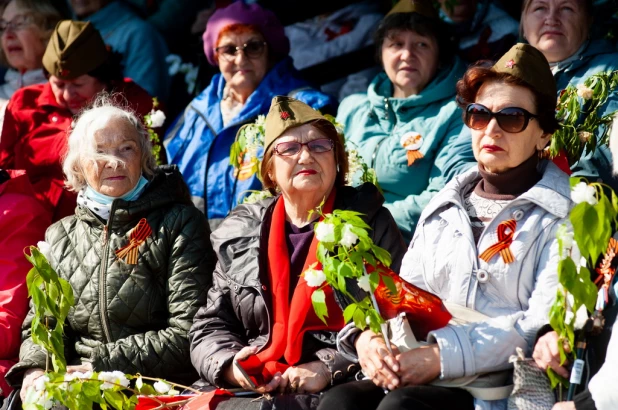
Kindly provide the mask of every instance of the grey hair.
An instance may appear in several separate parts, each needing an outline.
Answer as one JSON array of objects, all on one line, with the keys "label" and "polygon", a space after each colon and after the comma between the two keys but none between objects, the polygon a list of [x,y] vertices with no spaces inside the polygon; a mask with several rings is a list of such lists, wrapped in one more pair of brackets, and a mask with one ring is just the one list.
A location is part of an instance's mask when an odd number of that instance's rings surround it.
[{"label": "grey hair", "polygon": [[153,176],[156,165],[156,161],[152,153],[152,145],[147,131],[142,122],[132,110],[115,102],[115,97],[102,91],[91,106],[80,113],[68,138],[68,149],[63,162],[63,171],[66,178],[65,184],[71,191],[79,191],[87,185],[82,166],[83,161],[91,161],[96,170],[98,166],[97,161],[103,161],[109,163],[115,168],[119,166],[125,166],[124,162],[115,156],[98,153],[95,135],[99,130],[104,129],[112,119],[123,119],[133,126],[140,137],[138,143],[141,150],[141,165],[142,173],[149,179]]}]

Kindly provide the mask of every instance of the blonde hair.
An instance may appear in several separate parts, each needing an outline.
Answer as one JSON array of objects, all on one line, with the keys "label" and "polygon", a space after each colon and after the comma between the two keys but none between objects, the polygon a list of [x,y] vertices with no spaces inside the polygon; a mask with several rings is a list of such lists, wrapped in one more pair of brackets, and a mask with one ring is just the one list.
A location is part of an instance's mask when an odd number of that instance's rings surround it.
[{"label": "blonde hair", "polygon": [[[50,0],[8,0],[1,6],[0,14],[3,14],[9,3],[13,2],[21,10],[29,14],[33,17],[33,23],[39,31],[41,40],[43,44],[43,50],[46,47],[53,31],[58,22],[65,18],[59,10],[55,8]],[[4,51],[0,46],[0,62],[8,66],[8,61],[4,53]]]},{"label": "blonde hair", "polygon": [[112,95],[102,91],[95,100],[91,107],[82,111],[77,119],[68,139],[68,150],[63,161],[63,171],[66,178],[65,184],[71,191],[79,191],[87,185],[82,165],[85,161],[91,162],[96,170],[98,166],[97,161],[103,161],[111,164],[114,168],[125,165],[123,161],[112,155],[106,155],[97,152],[97,145],[95,136],[98,131],[104,129],[113,119],[122,119],[134,127],[138,137],[138,144],[141,150],[141,165],[142,173],[148,178],[153,177],[156,162],[152,152],[152,145],[148,133],[143,124],[133,111],[128,108],[115,103]]}]

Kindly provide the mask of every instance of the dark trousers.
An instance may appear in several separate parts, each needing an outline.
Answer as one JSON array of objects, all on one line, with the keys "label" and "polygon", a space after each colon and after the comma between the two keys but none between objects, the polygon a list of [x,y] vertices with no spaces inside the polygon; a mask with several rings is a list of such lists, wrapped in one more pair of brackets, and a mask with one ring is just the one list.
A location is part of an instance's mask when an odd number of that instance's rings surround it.
[{"label": "dark trousers", "polygon": [[370,380],[347,383],[337,386],[324,393],[317,410],[424,410],[474,410],[474,399],[466,390],[425,385],[421,386],[410,386],[399,388],[385,395],[383,389],[374,385]]}]

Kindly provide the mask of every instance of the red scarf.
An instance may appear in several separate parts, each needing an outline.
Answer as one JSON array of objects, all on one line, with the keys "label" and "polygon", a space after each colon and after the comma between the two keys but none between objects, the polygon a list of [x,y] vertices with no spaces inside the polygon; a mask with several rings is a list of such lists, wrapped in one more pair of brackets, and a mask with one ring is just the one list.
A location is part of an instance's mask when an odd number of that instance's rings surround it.
[{"label": "red scarf", "polygon": [[[282,371],[290,365],[297,364],[302,355],[302,343],[305,332],[325,330],[330,331],[339,331],[344,327],[343,313],[334,298],[332,288],[327,285],[323,287],[326,297],[326,302],[329,316],[326,325],[320,320],[314,312],[311,301],[311,294],[316,289],[307,285],[305,279],[301,276],[294,291],[291,302],[289,302],[290,264],[288,249],[286,242],[285,225],[286,219],[284,198],[280,197],[275,205],[270,228],[268,246],[268,271],[273,311],[271,338],[265,349],[257,354],[261,369],[254,368],[253,375],[257,369],[264,377],[267,382],[276,371]],[[318,242],[314,235],[304,266],[303,272],[312,264],[317,263],[316,269],[322,268],[317,259],[316,254]],[[323,214],[332,212],[335,196],[335,190],[333,190],[323,207]],[[284,358],[287,365],[278,362]]]}]

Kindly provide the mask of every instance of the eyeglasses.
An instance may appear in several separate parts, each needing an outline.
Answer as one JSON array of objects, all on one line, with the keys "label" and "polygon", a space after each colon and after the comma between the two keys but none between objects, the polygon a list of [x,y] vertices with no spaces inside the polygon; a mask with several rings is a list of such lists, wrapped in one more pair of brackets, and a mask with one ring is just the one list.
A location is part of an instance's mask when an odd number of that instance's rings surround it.
[{"label": "eyeglasses", "polygon": [[518,133],[525,130],[531,118],[535,118],[539,117],[522,108],[516,107],[508,107],[494,113],[486,107],[480,104],[473,103],[468,105],[465,112],[465,124],[470,128],[477,130],[481,130],[487,127],[492,118],[495,118],[498,124],[503,131],[511,133]]},{"label": "eyeglasses", "polygon": [[23,29],[34,22],[32,16],[28,15],[17,15],[13,20],[9,21],[4,20],[0,20],[0,33],[2,33],[9,29],[13,31],[18,31]]},{"label": "eyeglasses", "polygon": [[332,151],[334,147],[334,143],[332,140],[325,138],[321,138],[304,143],[296,142],[295,141],[281,142],[275,145],[274,150],[275,153],[281,156],[292,156],[300,152],[303,146],[307,146],[310,152],[315,153],[323,153],[327,152]]},{"label": "eyeglasses", "polygon": [[226,45],[215,48],[216,53],[221,56],[226,60],[230,62],[234,60],[238,51],[244,51],[245,55],[249,58],[254,59],[260,57],[264,52],[267,43],[263,41],[251,41],[240,46],[231,45]]}]

